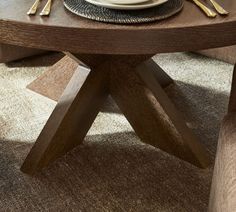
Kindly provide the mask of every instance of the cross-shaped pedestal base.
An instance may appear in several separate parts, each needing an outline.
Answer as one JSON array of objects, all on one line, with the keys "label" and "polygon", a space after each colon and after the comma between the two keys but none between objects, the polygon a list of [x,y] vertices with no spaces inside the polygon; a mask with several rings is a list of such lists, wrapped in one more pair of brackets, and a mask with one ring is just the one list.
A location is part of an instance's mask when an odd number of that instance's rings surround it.
[{"label": "cross-shaped pedestal base", "polygon": [[67,53],[73,60],[80,61],[79,69],[73,70],[73,75],[59,100],[57,105],[25,161],[21,169],[24,173],[33,174],[40,170],[81,143],[82,143],[88,131],[95,119],[102,105],[108,96],[111,95],[137,134],[143,142],[150,144],[193,164],[199,167],[206,167],[209,163],[208,155],[205,150],[195,137],[191,131],[186,125],[182,117],[167,96],[162,87],[166,86],[173,81],[151,58],[152,55],[130,56],[94,55],[74,55]]}]

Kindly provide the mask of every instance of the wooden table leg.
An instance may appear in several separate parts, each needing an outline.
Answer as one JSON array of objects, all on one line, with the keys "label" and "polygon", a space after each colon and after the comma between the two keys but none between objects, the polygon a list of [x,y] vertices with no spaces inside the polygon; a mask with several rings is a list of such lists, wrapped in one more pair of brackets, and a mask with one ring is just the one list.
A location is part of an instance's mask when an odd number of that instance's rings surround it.
[{"label": "wooden table leg", "polygon": [[73,75],[79,64],[73,59],[67,56],[65,56],[65,57],[58,61],[57,63],[47,70],[40,76],[35,80],[27,86],[27,88],[33,91],[49,98],[53,100],[58,101],[66,87]]},{"label": "wooden table leg", "polygon": [[140,137],[143,142],[150,144],[178,157],[191,163],[199,167],[207,167],[209,164],[209,158],[204,148],[197,141],[197,140],[191,131],[186,125],[182,117],[171,102],[161,87],[152,70],[145,70],[139,69],[133,70],[133,68],[120,64],[112,67],[110,71],[110,90],[112,98],[114,99],[119,107],[126,117],[138,136]]},{"label": "wooden table leg", "polygon": [[107,75],[105,71],[103,72],[91,71],[88,69],[80,66],[78,70],[77,69],[62,95],[57,105],[46,124],[29,154],[25,160],[21,168],[22,171],[29,174],[33,174],[49,164],[51,162],[75,147],[80,144],[83,140],[97,115],[100,110],[100,108],[108,94],[107,89]]},{"label": "wooden table leg", "polygon": [[[162,125],[163,129],[167,134],[171,134],[173,137],[169,138],[169,147],[166,143],[166,139],[163,139],[162,144],[157,144],[157,146],[163,145],[162,149],[171,154],[173,154],[182,159],[188,161],[197,166],[202,167],[207,167],[209,164],[209,159],[203,147],[198,143],[197,139],[191,130],[187,126],[183,118],[183,117],[170,100],[165,92],[160,85],[158,81],[155,77],[155,73],[150,70],[144,71],[139,69],[138,74],[143,81],[145,85],[150,91],[151,95],[155,98],[161,108],[166,116],[166,119],[169,119],[170,125],[166,127],[166,126]],[[158,139],[155,134],[156,133],[152,133],[152,140],[157,141]],[[173,131],[175,133],[170,133],[169,130]],[[157,109],[156,105],[153,106]],[[156,130],[153,128],[153,132]],[[154,104],[156,103],[152,100]],[[148,121],[150,124],[150,119]]]},{"label": "wooden table leg", "polygon": [[[25,161],[22,167],[22,171],[31,174],[42,169],[57,158],[81,143],[95,118],[105,98],[109,93],[116,102],[142,141],[152,145],[189,162],[200,167],[206,167],[209,162],[207,154],[202,146],[197,141],[180,116],[160,86],[159,79],[166,84],[171,80],[167,75],[157,76],[155,72],[156,68],[161,69],[148,59],[150,55],[136,56],[111,56],[89,55],[72,55],[91,68],[91,72],[86,68],[76,71],[48,121],[31,151]],[[146,69],[148,66],[153,68]],[[85,80],[82,84],[81,79]]]},{"label": "wooden table leg", "polygon": [[[66,56],[63,58],[45,72],[35,80],[27,86],[27,88],[33,91],[49,98],[53,100],[58,101],[63,92],[70,80],[74,72],[77,68],[79,64],[78,61],[76,61],[68,56]],[[142,64],[137,68],[141,69],[146,70],[148,69],[153,70],[158,80],[162,87],[166,87],[172,83],[173,83],[173,80],[151,59]]]},{"label": "wooden table leg", "polygon": [[236,66],[235,66],[230,100],[229,105],[229,111],[222,124],[218,144],[216,158],[213,176],[209,206],[209,212],[231,212],[236,211]]}]

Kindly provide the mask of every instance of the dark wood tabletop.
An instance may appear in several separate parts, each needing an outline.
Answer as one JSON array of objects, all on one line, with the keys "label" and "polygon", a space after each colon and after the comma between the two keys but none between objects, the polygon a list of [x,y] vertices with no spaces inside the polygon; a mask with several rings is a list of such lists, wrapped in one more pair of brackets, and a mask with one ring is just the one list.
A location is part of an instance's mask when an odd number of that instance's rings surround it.
[{"label": "dark wood tabletop", "polygon": [[236,44],[236,0],[217,0],[223,7],[231,13],[226,17],[218,16],[214,19],[207,18],[192,2],[186,1],[182,12],[166,20],[148,24],[128,25],[107,24],[85,19],[72,14],[63,7],[63,0],[54,0],[50,17],[43,18],[38,15],[30,17],[25,14],[34,1],[32,0],[0,0],[0,42],[44,49],[85,53],[106,54],[151,54],[165,52],[171,52],[193,50],[205,49],[213,47],[218,47]]}]

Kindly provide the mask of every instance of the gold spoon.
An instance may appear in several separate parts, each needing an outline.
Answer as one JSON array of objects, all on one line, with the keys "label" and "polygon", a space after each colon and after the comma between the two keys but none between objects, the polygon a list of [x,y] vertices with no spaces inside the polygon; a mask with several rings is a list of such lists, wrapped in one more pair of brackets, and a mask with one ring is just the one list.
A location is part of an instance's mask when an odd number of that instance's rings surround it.
[{"label": "gold spoon", "polygon": [[49,15],[51,10],[52,0],[48,0],[45,6],[42,11],[41,10],[40,16],[48,16]]},{"label": "gold spoon", "polygon": [[202,3],[198,0],[190,0],[192,1],[204,12],[207,16],[211,18],[215,18],[217,15],[217,14]]},{"label": "gold spoon", "polygon": [[38,5],[39,7],[40,0],[36,0],[32,6],[27,13],[29,15],[35,15],[37,11]]},{"label": "gold spoon", "polygon": [[214,0],[209,0],[212,4],[217,12],[222,15],[227,15],[230,13],[228,12]]}]

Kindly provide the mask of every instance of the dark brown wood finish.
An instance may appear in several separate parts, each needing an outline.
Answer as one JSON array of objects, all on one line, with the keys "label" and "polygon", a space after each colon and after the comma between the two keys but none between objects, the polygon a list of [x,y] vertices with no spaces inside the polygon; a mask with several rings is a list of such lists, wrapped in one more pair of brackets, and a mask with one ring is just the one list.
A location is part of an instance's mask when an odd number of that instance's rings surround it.
[{"label": "dark brown wood finish", "polygon": [[216,158],[211,188],[211,192],[209,206],[209,212],[229,212],[236,211],[236,150],[236,66],[235,66],[233,79],[232,84],[232,88],[230,100],[229,105],[229,111],[222,124],[219,138],[218,143]]},{"label": "dark brown wood finish", "polygon": [[91,72],[89,69],[79,66],[79,69],[75,71],[73,76],[62,95],[58,103],[32,149],[24,162],[21,170],[29,174],[33,174],[37,171],[40,170],[51,162],[75,147],[82,142],[98,113],[102,104],[108,95],[106,82],[107,75],[106,71],[101,72],[95,71]]},{"label": "dark brown wood finish", "polygon": [[235,58],[236,52],[236,47],[235,45],[233,46],[218,48],[211,49],[199,51],[199,53],[205,55],[209,57],[215,58],[226,62],[229,63],[234,64],[232,65],[236,64],[236,56]]},{"label": "dark brown wood finish", "polygon": [[110,61],[112,65],[108,65],[107,68],[112,67],[110,70],[110,89],[111,95],[118,105],[137,134],[143,142],[150,144],[178,157],[191,163],[199,167],[207,167],[209,164],[209,158],[203,147],[197,141],[185,124],[181,116],[179,118],[178,113],[156,79],[152,69],[138,69],[136,72],[133,67],[128,65],[123,62],[117,63]]},{"label": "dark brown wood finish", "polygon": [[46,53],[45,51],[41,50],[28,48],[16,46],[5,44],[1,44],[0,42],[0,63],[5,63],[21,59],[27,57],[35,55],[37,55]]},{"label": "dark brown wood finish", "polygon": [[[202,145],[199,144],[196,138],[192,132],[187,126],[184,120],[182,115],[178,112],[173,104],[170,100],[167,95],[161,87],[158,81],[155,77],[156,72],[150,70],[138,70],[138,74],[152,94],[152,96],[150,93],[147,95],[154,103],[155,107],[159,113],[163,110],[164,114],[166,114],[166,118],[169,119],[171,126],[167,126],[163,125],[163,132],[166,132],[167,135],[172,135],[169,142],[169,146],[170,145],[166,151],[177,156],[178,157],[190,162],[195,165],[201,167],[207,167],[210,161],[206,151],[205,150]],[[155,137],[155,132],[154,134],[155,129],[148,137],[153,136],[153,139],[147,139],[157,141],[159,136]],[[163,149],[168,146],[166,138],[164,141],[163,145],[164,145]],[[155,127],[157,124],[153,123],[149,129],[153,126]],[[156,98],[156,104],[152,97]],[[156,106],[157,105],[162,108],[162,110]],[[151,122],[149,119],[148,121],[149,125]],[[163,114],[162,116],[162,122],[163,120]]]},{"label": "dark brown wood finish", "polygon": [[231,14],[227,17],[223,17],[219,16],[215,19],[209,19],[191,2],[186,1],[182,12],[175,16],[164,21],[138,25],[117,25],[101,23],[85,19],[72,14],[66,10],[63,6],[62,0],[54,1],[50,18],[43,18],[38,16],[28,17],[25,13],[34,2],[27,0],[2,0],[0,3],[0,42],[24,46],[53,50],[66,51],[80,53],[107,54],[153,54],[163,52],[171,52],[206,49],[236,44],[236,1],[232,0],[218,0]]},{"label": "dark brown wood finish", "polygon": [[143,72],[147,71],[151,72],[154,79],[160,84],[162,88],[164,88],[173,83],[174,83],[174,80],[158,65],[151,59],[148,60],[143,62],[143,63],[136,67],[136,71],[139,72]]},{"label": "dark brown wood finish", "polygon": [[[208,163],[208,156],[181,119],[176,110],[160,86],[158,80],[171,82],[170,78],[162,72],[160,68],[151,62],[141,64],[156,53],[206,49],[236,44],[236,2],[232,0],[218,0],[231,14],[226,17],[219,16],[214,19],[209,19],[191,2],[186,1],[183,11],[178,15],[163,21],[137,25],[117,25],[101,23],[85,19],[72,14],[63,7],[62,0],[54,1],[50,17],[43,18],[38,16],[28,17],[26,12],[33,2],[26,0],[2,0],[0,4],[0,43],[14,44],[22,46],[77,53],[69,56],[77,61],[81,61],[92,69],[86,78],[82,77],[83,85],[79,84],[80,71],[76,71],[52,115],[21,169],[28,173],[33,173],[45,166],[72,148],[81,143],[106,96],[110,92],[141,139],[196,165],[204,168]],[[176,139],[175,135],[170,131],[172,127],[180,138]],[[167,127],[166,121],[165,116],[171,124]],[[77,126],[82,126],[81,131],[77,131]],[[141,95],[136,95],[138,90]],[[154,73],[156,69],[160,71]],[[135,106],[137,110],[132,110]]]},{"label": "dark brown wood finish", "polygon": [[[35,80],[27,86],[27,88],[33,91],[49,98],[53,100],[58,101],[60,97],[65,89],[71,78],[78,66],[79,60],[75,58],[72,54],[66,53],[70,56],[66,56],[51,67]],[[136,69],[139,70],[149,70],[153,72],[155,77],[163,88],[164,88],[173,83],[173,79],[169,76],[151,59],[150,59],[139,65]]]},{"label": "dark brown wood finish", "polygon": [[[101,60],[101,55],[85,55],[83,54],[75,55],[69,54],[73,58],[77,57],[81,61],[88,66],[92,67],[90,71],[86,68],[76,70],[74,74],[52,114],[24,163],[21,170],[31,175],[40,170],[56,159],[81,143],[86,135],[102,104],[106,97],[110,93],[142,141],[155,146],[163,150],[200,167],[205,167],[210,163],[206,152],[194,137],[181,118],[178,117],[177,112],[166,95],[159,84],[158,78],[164,80],[166,86],[168,82],[172,82],[171,78],[164,74],[159,77],[156,76],[155,67],[160,74],[162,69],[149,59],[150,55],[142,56],[103,56]],[[156,88],[155,92],[153,87],[148,84],[153,84]],[[151,78],[146,75],[145,73],[150,73]],[[165,107],[168,107],[166,111]]]}]

